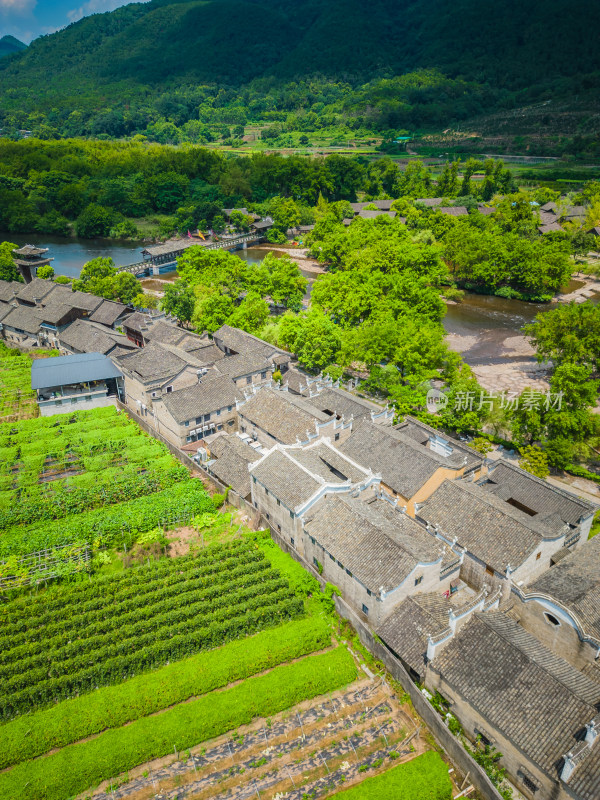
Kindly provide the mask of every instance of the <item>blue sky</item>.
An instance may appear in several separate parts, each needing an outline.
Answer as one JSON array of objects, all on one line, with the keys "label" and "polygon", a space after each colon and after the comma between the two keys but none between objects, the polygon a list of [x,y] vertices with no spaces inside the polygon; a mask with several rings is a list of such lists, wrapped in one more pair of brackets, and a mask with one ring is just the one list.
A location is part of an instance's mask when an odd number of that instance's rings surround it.
[{"label": "blue sky", "polygon": [[0,37],[10,34],[27,43],[38,36],[44,34],[51,33],[85,16],[95,13],[110,11],[125,4],[132,0],[0,0]]}]

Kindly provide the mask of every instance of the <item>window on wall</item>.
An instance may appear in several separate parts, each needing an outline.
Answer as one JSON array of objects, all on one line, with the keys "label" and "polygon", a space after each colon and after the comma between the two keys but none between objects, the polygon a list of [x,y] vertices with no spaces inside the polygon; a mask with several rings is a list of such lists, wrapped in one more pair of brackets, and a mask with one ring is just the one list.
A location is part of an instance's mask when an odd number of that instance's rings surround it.
[{"label": "window on wall", "polygon": [[232,407],[231,405],[227,407],[228,412],[231,412],[232,411]]},{"label": "window on wall", "polygon": [[494,576],[494,569],[492,566],[488,565],[486,565],[485,572],[489,575]]},{"label": "window on wall", "polygon": [[340,435],[339,433],[336,433],[334,437],[334,441],[339,441]]},{"label": "window on wall", "polygon": [[415,578],[414,583],[415,586],[420,584],[423,580],[423,576],[422,575]]},{"label": "window on wall", "polygon": [[277,501],[276,500],[278,506],[282,505],[281,504],[280,500],[278,498]]},{"label": "window on wall", "polygon": [[544,615],[547,622],[553,626],[557,627],[560,626],[560,622],[553,614],[546,612],[545,611]]},{"label": "window on wall", "polygon": [[295,540],[292,536],[290,539],[290,541],[293,547],[294,545],[295,547]]},{"label": "window on wall", "polygon": [[267,372],[265,371],[264,371],[262,372],[261,373],[261,379],[265,380],[267,376]]},{"label": "window on wall", "polygon": [[246,376],[246,384],[251,384],[252,382],[252,376],[248,376],[247,378]]},{"label": "window on wall", "polygon": [[345,570],[347,574],[351,577],[353,577],[353,575],[351,571],[347,568],[345,569],[347,570]]},{"label": "window on wall", "polygon": [[522,774],[521,779],[524,787],[529,791],[533,793],[538,792],[539,786],[526,776]]},{"label": "window on wall", "polygon": [[539,560],[541,557],[541,552],[538,552],[536,555],[536,560]]},{"label": "window on wall", "polygon": [[184,424],[185,427],[189,427],[190,423],[189,421],[185,421]]},{"label": "window on wall", "polygon": [[292,518],[293,520],[294,516],[294,512],[292,511],[289,512],[290,518]]},{"label": "window on wall", "polygon": [[166,392],[168,393],[172,393],[173,389],[173,387],[171,386],[167,386],[166,388]]},{"label": "window on wall", "polygon": [[362,604],[362,610],[364,614],[368,616],[369,612],[369,608],[364,604]]},{"label": "window on wall", "polygon": [[372,593],[370,589],[366,589],[367,593],[368,596],[372,596]]}]

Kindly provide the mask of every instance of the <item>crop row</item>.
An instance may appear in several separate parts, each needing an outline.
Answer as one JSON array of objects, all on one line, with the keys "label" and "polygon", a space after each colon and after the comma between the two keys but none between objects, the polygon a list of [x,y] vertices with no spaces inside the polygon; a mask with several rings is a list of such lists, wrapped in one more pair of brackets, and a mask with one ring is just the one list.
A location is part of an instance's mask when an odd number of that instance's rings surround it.
[{"label": "crop row", "polygon": [[77,668],[77,659],[90,663],[96,659],[96,653],[101,651],[105,655],[125,652],[133,646],[141,646],[142,638],[154,632],[157,639],[170,634],[176,625],[191,618],[201,618],[204,624],[221,619],[223,610],[229,607],[233,616],[237,607],[241,610],[257,608],[261,601],[265,605],[292,595],[286,581],[278,576],[264,581],[264,573],[259,573],[253,582],[249,582],[247,576],[241,587],[239,580],[217,585],[207,591],[205,587],[198,591],[187,592],[181,596],[172,596],[167,604],[156,603],[150,608],[142,608],[123,617],[116,617],[85,630],[85,618],[81,618],[83,637],[79,638],[72,632],[15,648],[7,653],[6,662],[0,666],[0,685],[16,676],[17,687],[35,682],[36,673],[42,677],[58,675],[71,668]]},{"label": "crop row", "polygon": [[285,662],[328,647],[332,641],[328,620],[314,617],[291,621],[244,639],[231,642],[218,649],[198,654],[136,677],[116,686],[105,687],[41,711],[19,717],[0,727],[0,770],[75,742],[109,728],[115,728],[197,696],[202,695],[233,682],[244,679]]},{"label": "crop row", "polygon": [[199,480],[189,479],[152,494],[124,501],[121,493],[114,505],[81,513],[72,513],[59,520],[44,521],[40,524],[14,526],[0,535],[0,559],[12,555],[24,555],[30,552],[68,544],[91,543],[95,548],[126,544],[129,548],[140,533],[148,531],[167,520],[208,511],[213,508],[210,498]]},{"label": "crop row", "polygon": [[147,761],[173,752],[173,747],[180,751],[236,728],[259,716],[266,717],[280,712],[302,701],[334,690],[356,679],[356,666],[345,648],[339,647],[332,651],[308,657],[294,663],[277,667],[267,674],[254,676],[224,691],[205,695],[189,703],[182,703],[156,716],[142,718],[124,727],[109,730],[88,741],[68,746],[48,757],[21,764],[9,771],[0,774],[0,795],[28,800],[62,800]]},{"label": "crop row", "polygon": [[266,560],[231,557],[199,565],[179,574],[168,574],[167,580],[159,582],[152,581],[147,585],[125,586],[123,594],[98,595],[74,607],[71,603],[62,606],[58,615],[55,610],[30,617],[25,616],[4,626],[0,635],[0,663],[7,663],[10,651],[24,644],[39,642],[43,646],[49,640],[61,636],[85,638],[95,631],[115,626],[117,619],[122,620],[143,610],[146,615],[153,613],[150,609],[160,603],[165,607],[173,599],[208,586],[212,592],[225,580],[229,583],[244,583],[260,576],[264,579],[269,571],[274,574]]},{"label": "crop row", "polygon": [[302,598],[294,597],[267,607],[261,607],[254,611],[246,611],[235,617],[227,613],[224,621],[202,626],[202,620],[194,630],[191,623],[183,623],[171,637],[157,641],[155,635],[151,635],[143,646],[128,653],[107,658],[102,655],[99,663],[55,678],[48,678],[42,682],[18,691],[11,691],[3,698],[0,707],[0,715],[4,720],[37,709],[44,705],[104,686],[119,683],[143,671],[147,671],[193,654],[220,646],[225,643],[302,615],[304,606]]}]

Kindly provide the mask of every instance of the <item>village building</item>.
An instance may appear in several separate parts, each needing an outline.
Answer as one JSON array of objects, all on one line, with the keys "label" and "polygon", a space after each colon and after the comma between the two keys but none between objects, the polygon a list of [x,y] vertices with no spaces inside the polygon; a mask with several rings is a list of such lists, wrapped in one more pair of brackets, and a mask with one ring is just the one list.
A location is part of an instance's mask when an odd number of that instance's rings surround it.
[{"label": "village building", "polygon": [[179,448],[202,440],[216,432],[223,431],[232,432],[236,430],[237,417],[236,410],[236,401],[243,397],[230,378],[219,374],[214,370],[209,370],[205,376],[196,378],[195,383],[169,392],[165,392],[153,399],[151,409],[152,423],[157,431]]},{"label": "village building", "polygon": [[257,351],[247,353],[234,355],[219,360],[216,364],[216,369],[222,374],[229,377],[237,387],[242,388],[258,385],[270,382],[275,368],[272,362]]},{"label": "village building", "polygon": [[547,571],[526,586],[512,586],[515,604],[512,613],[524,628],[534,635],[547,647],[596,680],[600,683],[600,537],[596,536],[573,551],[569,552]]},{"label": "village building", "polygon": [[251,495],[253,504],[263,515],[274,530],[304,556],[304,546],[302,518],[322,498],[331,493],[355,493],[365,498],[372,496],[379,481],[378,476],[345,457],[324,438],[320,438],[306,447],[275,444],[250,467],[252,480]]},{"label": "village building", "polygon": [[220,350],[227,355],[234,355],[254,353],[259,353],[271,361],[276,368],[283,373],[286,371],[291,360],[290,354],[282,349],[268,343],[251,334],[228,325],[224,325],[212,334],[213,341]]},{"label": "village building", "polygon": [[413,517],[421,504],[446,480],[467,476],[479,477],[484,469],[482,457],[477,452],[408,416],[405,421],[394,427],[388,427],[364,420],[354,427],[349,438],[339,446],[342,453],[380,473],[382,477],[382,489]]},{"label": "village building", "polygon": [[246,443],[240,436],[233,434],[219,434],[211,439],[207,446],[210,453],[210,459],[207,464],[207,471],[225,486],[230,488],[240,497],[251,503],[251,475],[249,469],[249,465],[257,461],[263,453],[262,448],[258,450]]},{"label": "village building", "polygon": [[24,284],[20,284],[20,288],[16,295],[17,302],[22,305],[33,306],[37,305],[55,289],[56,285],[51,281],[45,280],[38,278],[34,278],[30,283]]},{"label": "village building", "polygon": [[495,589],[502,585],[504,598],[509,597],[511,584],[523,585],[549,569],[552,557],[565,546],[572,534],[567,525],[554,518],[538,519],[475,483],[462,480],[446,480],[416,509],[417,518],[424,522],[432,533],[448,543],[463,549],[465,556],[460,572],[461,579],[474,589],[480,590],[486,587]]},{"label": "village building", "polygon": [[599,508],[569,492],[533,475],[508,461],[502,459],[495,462],[483,480],[478,483],[487,491],[495,495],[516,508],[548,526],[558,528],[568,526],[569,534],[566,540],[566,546],[572,548],[587,541],[595,513]]},{"label": "village building", "polygon": [[3,337],[8,343],[29,348],[38,346],[38,337],[42,323],[37,312],[37,308],[20,305],[15,307],[11,307],[9,311],[5,313],[0,322]]},{"label": "village building", "polygon": [[252,395],[237,404],[240,431],[247,434],[253,439],[270,448],[276,443],[287,444],[307,444],[321,437],[328,437],[334,442],[343,441],[351,432],[351,421],[339,420],[313,406],[308,399],[291,393],[283,389],[265,387],[261,388],[257,387]]},{"label": "village building", "polygon": [[89,321],[100,324],[106,327],[116,329],[131,312],[129,307],[119,302],[108,300],[103,300],[97,308],[89,315]]},{"label": "village building", "polygon": [[450,591],[441,592],[437,591],[413,594],[405,598],[377,629],[377,634],[392,654],[400,660],[414,681],[424,683],[428,664],[435,656],[436,652],[459,631],[470,618],[473,613],[499,609],[501,591],[490,592],[483,590],[478,593],[474,593],[460,581],[452,580],[450,586]]},{"label": "village building", "polygon": [[[326,493],[309,511],[304,512],[303,550],[305,559],[316,567],[325,579],[339,587],[345,600],[355,609],[359,616],[377,626],[408,596],[416,591],[449,590],[451,577],[460,564],[460,555],[432,537],[422,525],[396,509],[386,500],[353,492],[343,494]],[[453,565],[456,569],[446,570],[447,565]]]},{"label": "village building", "polygon": [[93,352],[98,352],[113,358],[130,353],[135,352],[137,348],[128,338],[109,327],[86,320],[78,319],[63,329],[58,329],[54,336],[54,343],[48,346],[57,347],[61,353],[70,354]]},{"label": "village building", "polygon": [[366,419],[376,424],[391,425],[394,417],[394,411],[388,406],[382,407],[364,398],[356,396],[345,390],[334,386],[327,386],[321,389],[317,387],[314,393],[309,386],[308,393],[309,402],[319,410],[339,420],[343,419],[357,421]]},{"label": "village building", "polygon": [[206,360],[173,346],[156,343],[151,343],[145,347],[117,358],[118,363],[124,374],[126,403],[143,416],[151,412],[153,401],[163,395],[196,384],[208,371],[214,362],[212,352]]},{"label": "village building", "polygon": [[8,281],[0,280],[0,302],[5,303],[16,303],[18,294],[24,287],[23,283],[16,281]]},{"label": "village building", "polygon": [[31,377],[32,388],[36,391],[40,414],[46,416],[113,405],[122,397],[123,387],[122,374],[109,358],[99,353],[88,353],[44,359],[35,359],[32,364]]},{"label": "village building", "polygon": [[430,692],[438,691],[449,703],[451,713],[457,717],[468,738],[494,746],[502,755],[502,765],[521,793],[530,800],[550,798],[554,800],[596,800],[600,795],[600,684],[591,680],[548,649],[507,614],[498,611],[474,614],[463,628],[435,656],[427,668],[425,684]]}]

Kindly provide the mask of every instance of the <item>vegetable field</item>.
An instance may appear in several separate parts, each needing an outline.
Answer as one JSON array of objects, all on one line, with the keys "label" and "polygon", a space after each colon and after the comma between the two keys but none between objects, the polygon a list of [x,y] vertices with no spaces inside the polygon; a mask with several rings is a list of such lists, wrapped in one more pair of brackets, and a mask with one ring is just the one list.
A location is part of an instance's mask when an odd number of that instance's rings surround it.
[{"label": "vegetable field", "polygon": [[286,579],[273,569],[259,549],[244,541],[207,548],[198,555],[174,560],[165,559],[112,576],[63,588],[55,594],[47,593],[14,601],[3,607],[0,641],[0,716],[6,719],[95,688],[120,682],[132,676],[299,616],[304,612],[303,599],[294,595]]},{"label": "vegetable field", "polygon": [[[13,421],[37,417],[39,412],[34,392],[31,388],[31,356],[16,349],[7,348],[4,343],[0,342],[0,423],[6,421]],[[44,356],[57,354],[57,351],[42,351]]]}]

